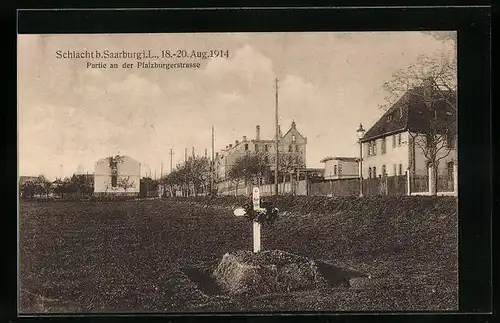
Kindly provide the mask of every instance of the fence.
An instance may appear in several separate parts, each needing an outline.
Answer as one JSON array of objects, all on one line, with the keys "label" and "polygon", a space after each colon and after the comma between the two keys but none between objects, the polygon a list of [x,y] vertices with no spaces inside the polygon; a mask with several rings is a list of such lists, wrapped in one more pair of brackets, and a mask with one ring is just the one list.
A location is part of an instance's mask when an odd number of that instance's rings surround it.
[{"label": "fence", "polygon": [[454,179],[447,175],[439,175],[437,179],[437,188],[438,192],[453,192],[454,190]]},{"label": "fence", "polygon": [[414,175],[410,177],[410,182],[411,192],[416,193],[420,193],[429,192],[429,181],[428,176],[422,175]]},{"label": "fence", "polygon": [[[360,180],[356,178],[351,179],[331,180],[314,181],[306,180],[295,181],[278,184],[278,190],[280,195],[292,194],[297,195],[326,196],[358,196],[360,193]],[[405,175],[389,176],[363,179],[363,195],[367,196],[378,195],[409,195],[408,187],[411,194],[429,194],[429,180],[428,176],[415,175],[411,176]],[[235,186],[224,182],[224,185],[219,185],[218,195],[248,195],[252,192],[251,187],[240,184],[237,191]],[[454,181],[447,176],[438,176],[437,183],[437,193],[445,193],[456,194],[456,190],[454,190]],[[267,196],[274,195],[274,184],[260,185],[260,191],[262,196]],[[410,180],[410,185],[408,185],[408,177]]]}]

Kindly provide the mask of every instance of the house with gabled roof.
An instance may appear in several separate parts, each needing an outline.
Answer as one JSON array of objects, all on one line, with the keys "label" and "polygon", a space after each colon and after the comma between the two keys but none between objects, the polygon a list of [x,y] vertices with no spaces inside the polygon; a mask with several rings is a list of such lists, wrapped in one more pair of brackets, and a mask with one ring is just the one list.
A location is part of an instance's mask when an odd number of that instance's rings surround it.
[{"label": "house with gabled roof", "polygon": [[[363,178],[370,178],[386,176],[404,175],[407,171],[413,176],[425,176],[429,174],[429,153],[431,145],[441,145],[432,151],[440,159],[438,167],[438,176],[447,177],[451,187],[456,186],[458,158],[457,149],[457,110],[449,102],[455,101],[455,93],[439,90],[435,90],[431,84],[424,82],[423,85],[409,90],[381,116],[379,120],[366,132],[361,140],[363,157]],[[442,138],[444,140],[432,140],[429,136]]]},{"label": "house with gabled roof", "polygon": [[359,178],[359,158],[355,157],[345,157],[338,156],[334,157],[325,157],[320,161],[325,164],[324,171],[324,179],[331,180],[342,179],[355,178]]}]

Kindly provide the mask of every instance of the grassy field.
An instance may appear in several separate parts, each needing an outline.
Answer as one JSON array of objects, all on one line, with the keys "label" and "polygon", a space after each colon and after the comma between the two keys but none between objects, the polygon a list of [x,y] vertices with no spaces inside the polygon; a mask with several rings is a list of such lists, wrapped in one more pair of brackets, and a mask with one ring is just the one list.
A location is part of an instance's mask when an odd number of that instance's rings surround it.
[{"label": "grassy field", "polygon": [[251,225],[247,220],[233,216],[230,208],[240,203],[234,198],[209,199],[98,202],[58,201],[36,202],[21,201],[19,217],[21,312],[154,312],[305,311],[385,311],[456,310],[458,306],[457,267],[458,256],[457,235],[457,202],[453,197],[385,197],[336,199],[299,197],[283,199],[277,202],[283,214],[279,221],[263,230],[262,244],[265,249],[280,249],[327,263],[353,269],[371,276],[370,283],[359,287],[329,287],[316,290],[264,295],[242,298],[209,295],[199,288],[182,270],[216,262],[227,252],[252,248]]}]

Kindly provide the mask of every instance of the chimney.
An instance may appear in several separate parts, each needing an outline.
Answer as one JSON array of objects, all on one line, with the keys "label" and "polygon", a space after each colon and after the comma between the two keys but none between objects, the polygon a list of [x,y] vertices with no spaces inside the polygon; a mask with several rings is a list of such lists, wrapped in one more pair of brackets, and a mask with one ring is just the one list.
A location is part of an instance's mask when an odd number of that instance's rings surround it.
[{"label": "chimney", "polygon": [[235,140],[235,146],[239,144],[239,141],[237,140]]},{"label": "chimney", "polygon": [[229,144],[229,148],[232,148],[232,144]]},{"label": "chimney", "polygon": [[293,121],[292,120],[291,127],[292,129],[296,129],[296,123]]},{"label": "chimney", "polygon": [[247,137],[245,136],[243,136],[243,141],[246,142],[247,141]]},{"label": "chimney", "polygon": [[228,149],[229,146],[227,145],[226,144],[225,149]]},{"label": "chimney", "polygon": [[256,140],[260,140],[260,125],[257,125],[256,128]]}]

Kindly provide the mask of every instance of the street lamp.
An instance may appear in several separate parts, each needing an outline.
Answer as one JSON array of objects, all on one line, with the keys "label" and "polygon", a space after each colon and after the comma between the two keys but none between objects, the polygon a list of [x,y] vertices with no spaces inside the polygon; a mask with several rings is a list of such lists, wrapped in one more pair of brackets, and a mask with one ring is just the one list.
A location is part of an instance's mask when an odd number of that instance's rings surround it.
[{"label": "street lamp", "polygon": [[362,164],[363,157],[362,154],[362,144],[361,139],[363,138],[365,131],[365,130],[360,122],[359,128],[357,130],[358,139],[360,150],[359,168],[360,186],[360,192],[359,196],[362,197],[363,197],[363,183]]}]

